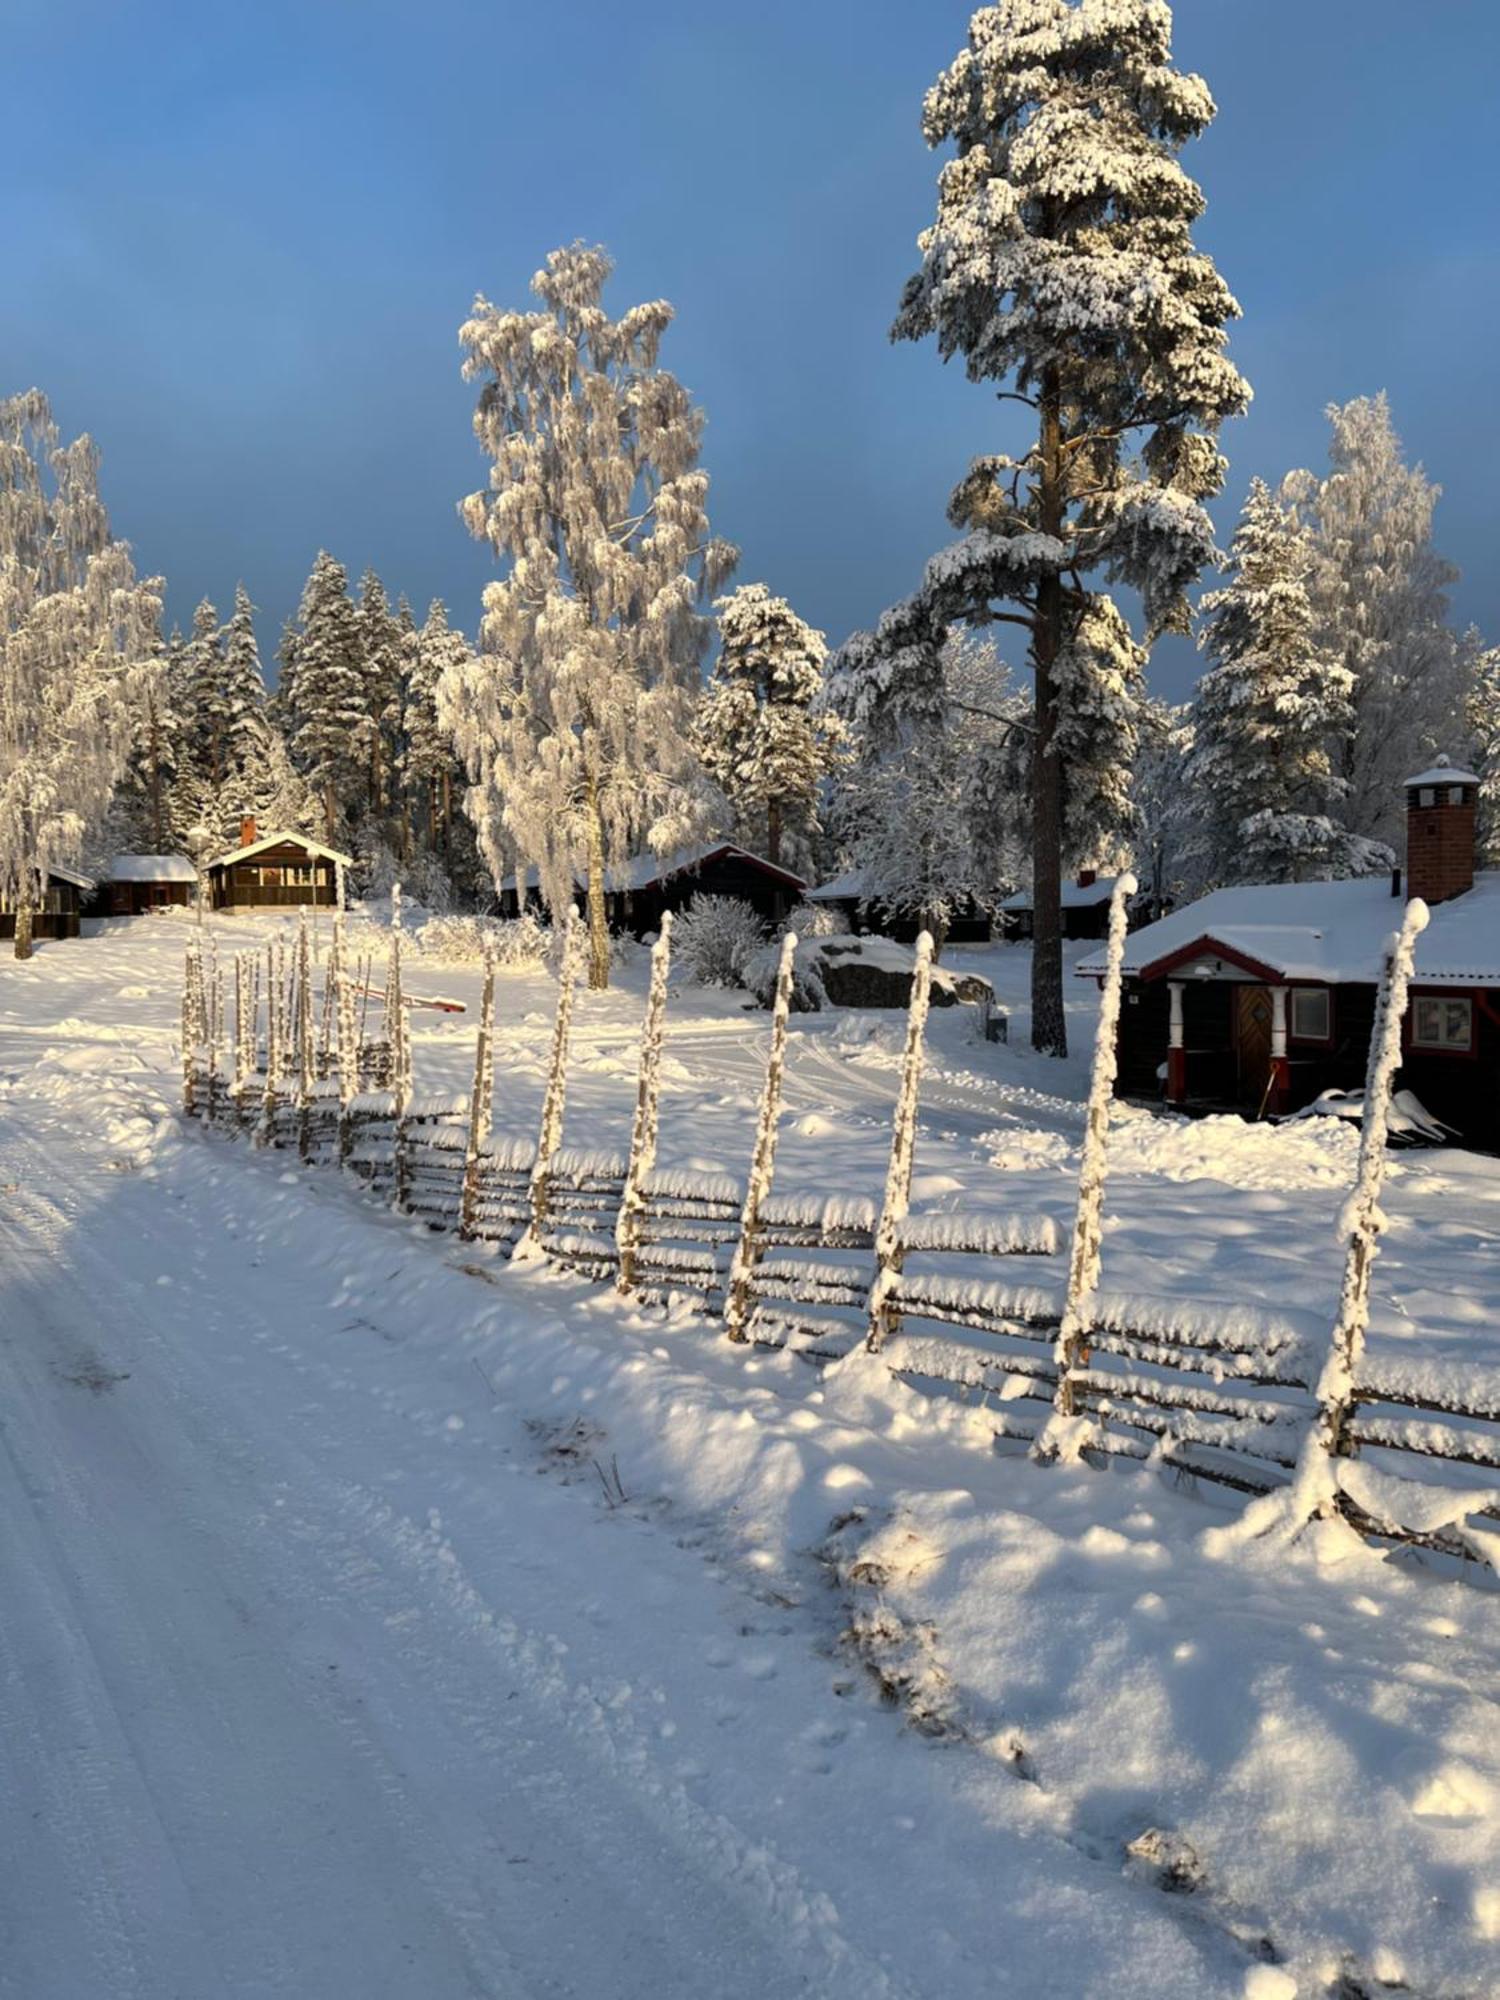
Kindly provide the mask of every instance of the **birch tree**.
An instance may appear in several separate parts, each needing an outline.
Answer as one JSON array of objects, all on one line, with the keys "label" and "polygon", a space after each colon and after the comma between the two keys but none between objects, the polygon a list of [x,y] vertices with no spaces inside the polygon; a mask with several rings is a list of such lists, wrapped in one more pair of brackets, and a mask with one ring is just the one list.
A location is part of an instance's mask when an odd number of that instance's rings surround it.
[{"label": "birch tree", "polygon": [[634,306],[612,320],[601,303],[612,264],[603,249],[577,245],[552,252],[532,283],[540,311],[503,311],[481,297],[461,331],[466,376],[481,382],[474,429],[493,462],[488,490],[469,495],[461,511],[472,533],[488,542],[509,569],[486,588],[478,660],[444,675],[438,701],[472,777],[468,802],[483,851],[497,881],[516,857],[538,866],[544,895],[555,912],[567,910],[577,875],[589,883],[590,985],[607,985],[606,871],[643,845],[666,853],[696,832],[702,810],[691,728],[710,623],[703,607],[732,568],[737,552],[709,535],[706,474],[698,466],[703,417],[657,356],[672,310],[662,300]]},{"label": "birch tree", "polygon": [[78,862],[89,834],[102,820],[130,756],[145,681],[157,672],[161,579],[137,579],[127,544],[113,538],[98,488],[98,454],[87,436],[63,445],[45,396],[35,389],[0,403],[0,902],[16,911],[15,956],[30,957],[34,914],[49,868]]},{"label": "birch tree", "polygon": [[[1003,0],[972,15],[967,45],[926,96],[923,124],[928,144],[957,148],[940,174],[937,218],[918,240],[923,262],[906,287],[893,338],[935,337],[944,360],[962,355],[968,376],[1024,410],[1031,437],[1020,453],[979,456],[952,495],[948,515],[963,537],[930,561],[921,588],[884,635],[906,645],[925,625],[930,643],[952,622],[999,620],[1024,629],[1035,683],[1031,844],[1036,933],[1032,974],[1033,1045],[1046,1053],[1065,1053],[1060,913],[1069,700],[1103,639],[1120,649],[1107,671],[1128,684],[1125,623],[1089,581],[1091,573],[1139,593],[1148,637],[1188,625],[1187,590],[1215,554],[1205,503],[1223,482],[1217,428],[1248,405],[1249,390],[1224,351],[1237,303],[1190,233],[1206,204],[1178,157],[1216,114],[1206,83],[1171,67],[1171,8],[1158,0]],[[886,644],[878,631],[851,665],[879,668]],[[1123,765],[1129,752],[1099,743],[1094,752]]]}]

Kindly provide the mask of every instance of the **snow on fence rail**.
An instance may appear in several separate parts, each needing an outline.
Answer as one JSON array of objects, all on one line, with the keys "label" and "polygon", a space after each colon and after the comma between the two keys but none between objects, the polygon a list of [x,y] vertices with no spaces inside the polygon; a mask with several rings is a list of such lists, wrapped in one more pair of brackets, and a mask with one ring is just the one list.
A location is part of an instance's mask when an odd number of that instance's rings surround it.
[{"label": "snow on fence rail", "polygon": [[[1099,1288],[1109,1103],[1118,1017],[1119,949],[1111,952],[1066,1288],[1001,1277],[997,1262],[1054,1258],[1060,1246],[1050,1217],[908,1213],[924,1053],[930,948],[919,942],[884,1197],[779,1195],[774,1183],[791,980],[780,977],[748,1178],[658,1167],[659,1093],[671,944],[669,923],[653,951],[630,1152],[624,1157],[563,1146],[578,934],[566,937],[543,1113],[536,1135],[493,1133],[495,967],[487,965],[469,1093],[434,1097],[414,1090],[397,924],[377,1019],[371,1019],[372,965],[351,960],[338,921],[319,1008],[305,938],[235,960],[232,1046],[222,969],[198,939],[189,948],[183,992],[183,1097],[187,1115],[349,1173],[428,1226],[513,1253],[524,1242],[592,1282],[610,1282],[645,1304],[690,1300],[736,1339],[836,1360],[863,1343],[914,1389],[981,1404],[999,1436],[1026,1445],[1043,1464],[1058,1457],[1151,1462],[1258,1497],[1279,1494],[1285,1520],[1337,1512],[1367,1536],[1500,1562],[1500,1374],[1365,1359],[1363,1329],[1380,1224],[1383,1120],[1405,1008],[1411,942],[1426,913],[1413,903],[1401,938],[1392,940],[1372,1047],[1359,1181],[1344,1218],[1350,1258],[1333,1342],[1313,1315],[1117,1295]],[[1123,940],[1124,882],[1112,909],[1112,945]]]}]

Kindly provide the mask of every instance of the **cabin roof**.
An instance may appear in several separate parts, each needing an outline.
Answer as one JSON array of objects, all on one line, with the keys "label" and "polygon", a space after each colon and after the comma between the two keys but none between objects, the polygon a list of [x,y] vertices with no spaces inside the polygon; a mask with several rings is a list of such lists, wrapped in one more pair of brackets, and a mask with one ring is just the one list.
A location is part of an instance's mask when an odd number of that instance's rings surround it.
[{"label": "cabin roof", "polygon": [[297,831],[283,830],[269,833],[248,844],[235,847],[213,858],[206,866],[213,868],[227,866],[250,859],[272,848],[283,845],[295,845],[313,857],[323,859],[346,868],[353,866],[352,857],[330,848]]},{"label": "cabin roof", "polygon": [[[1061,908],[1066,909],[1091,908],[1110,901],[1117,877],[1113,875],[1098,875],[1090,884],[1082,885],[1075,880],[1064,881],[1061,891]],[[1005,899],[1000,906],[1002,910],[1012,913],[1030,911],[1034,904],[1031,890],[1022,890]]]},{"label": "cabin roof", "polygon": [[866,872],[862,869],[856,868],[847,871],[807,891],[807,900],[814,902],[837,902],[862,900],[866,894]]},{"label": "cabin roof", "polygon": [[197,880],[197,869],[186,854],[129,854],[116,855],[107,866],[104,879],[111,882],[194,884]]},{"label": "cabin roof", "polygon": [[48,866],[46,873],[49,877],[58,879],[82,891],[87,891],[96,887],[93,878],[55,863]]},{"label": "cabin roof", "polygon": [[[682,848],[663,856],[641,854],[606,870],[607,892],[639,891],[660,885],[670,879],[721,858],[737,858],[801,894],[806,889],[805,879],[730,842],[718,842]],[[534,864],[508,875],[501,884],[502,892],[516,892],[519,880],[528,891],[539,886],[539,870]],[[575,876],[577,887],[585,884]]]},{"label": "cabin roof", "polygon": [[[1220,953],[1280,979],[1332,984],[1378,984],[1389,938],[1399,927],[1404,904],[1391,895],[1389,878],[1383,876],[1344,881],[1245,886],[1218,890],[1132,933],[1125,943],[1124,973],[1152,980],[1201,951]],[[1417,938],[1414,976],[1420,984],[1500,988],[1500,871],[1476,875],[1473,889],[1433,907],[1428,928]],[[1103,949],[1087,956],[1075,970],[1081,976],[1099,977],[1106,969]]]}]

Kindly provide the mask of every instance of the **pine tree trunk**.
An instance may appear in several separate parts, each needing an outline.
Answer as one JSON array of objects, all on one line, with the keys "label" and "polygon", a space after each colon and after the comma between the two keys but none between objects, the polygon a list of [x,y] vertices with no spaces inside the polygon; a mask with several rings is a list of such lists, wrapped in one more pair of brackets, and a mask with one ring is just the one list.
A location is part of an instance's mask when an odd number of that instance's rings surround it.
[{"label": "pine tree trunk", "polygon": [[[1032,1046],[1040,1053],[1065,1057],[1067,1045],[1062,976],[1061,926],[1063,774],[1055,749],[1057,693],[1053,670],[1063,642],[1064,602],[1061,577],[1050,575],[1038,585],[1032,649],[1035,678],[1035,736],[1033,762],[1033,881]],[[1040,532],[1061,538],[1064,521],[1064,474],[1060,382],[1056,366],[1047,369],[1042,396],[1040,496]]]},{"label": "pine tree trunk", "polygon": [[29,901],[23,898],[17,906],[14,939],[14,957],[19,960],[29,960],[33,954],[33,911]]},{"label": "pine tree trunk", "polygon": [[452,798],[451,773],[444,772],[442,782],[443,850],[446,857],[450,857],[452,850]]},{"label": "pine tree trunk", "polygon": [[589,985],[592,991],[607,989],[609,982],[610,947],[605,898],[605,847],[602,814],[595,780],[591,775],[587,782],[587,800],[589,845],[588,908],[589,936]]},{"label": "pine tree trunk", "polygon": [[334,789],[330,784],[324,791],[325,838],[331,847],[334,842],[336,827],[336,797]]},{"label": "pine tree trunk", "polygon": [[783,817],[782,803],[779,798],[772,798],[768,804],[767,813],[766,860],[775,865],[780,865]]}]

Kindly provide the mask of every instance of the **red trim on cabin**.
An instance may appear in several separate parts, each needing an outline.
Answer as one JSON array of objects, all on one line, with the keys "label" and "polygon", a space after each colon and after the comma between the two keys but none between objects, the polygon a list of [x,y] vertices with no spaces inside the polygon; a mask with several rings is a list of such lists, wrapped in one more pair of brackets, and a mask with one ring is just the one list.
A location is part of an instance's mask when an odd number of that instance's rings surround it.
[{"label": "red trim on cabin", "polygon": [[[733,843],[724,843],[700,854],[674,868],[661,870],[643,883],[631,885],[635,892],[657,887],[720,858],[732,856],[744,861],[757,870],[801,894],[806,890],[807,884],[803,878]],[[611,895],[624,892],[612,889]]]},{"label": "red trim on cabin", "polygon": [[1178,967],[1207,954],[1220,958],[1250,974],[1260,982],[1269,985],[1286,984],[1283,972],[1206,936],[1142,968],[1137,975],[1142,981],[1159,979]]}]

